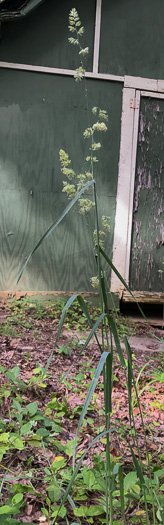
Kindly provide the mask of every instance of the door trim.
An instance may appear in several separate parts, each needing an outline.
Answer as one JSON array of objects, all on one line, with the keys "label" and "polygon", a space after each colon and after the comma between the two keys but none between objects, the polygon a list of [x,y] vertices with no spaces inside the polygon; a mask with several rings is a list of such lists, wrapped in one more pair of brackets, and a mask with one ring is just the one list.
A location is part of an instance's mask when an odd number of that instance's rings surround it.
[{"label": "door trim", "polygon": [[[135,179],[136,159],[137,152],[138,130],[139,121],[140,101],[140,96],[158,98],[164,99],[164,93],[144,91],[129,87],[125,87],[123,90],[122,115],[121,128],[121,137],[118,180],[116,204],[113,250],[113,257],[112,262],[124,279],[127,284],[129,284],[129,275],[130,261],[131,241],[133,210],[134,188]],[[129,296],[116,274],[112,270],[111,277],[111,292],[118,295],[126,300]],[[163,302],[164,294],[158,294],[154,292],[150,294],[154,297],[154,301],[161,296],[161,302]],[[150,297],[149,293],[141,291],[142,292],[133,292],[140,296]]]}]

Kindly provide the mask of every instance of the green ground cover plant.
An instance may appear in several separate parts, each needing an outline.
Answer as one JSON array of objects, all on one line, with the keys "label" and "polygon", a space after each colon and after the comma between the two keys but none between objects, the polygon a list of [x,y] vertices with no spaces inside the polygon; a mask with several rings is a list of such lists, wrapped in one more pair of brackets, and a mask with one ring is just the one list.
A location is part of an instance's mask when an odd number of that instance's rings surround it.
[{"label": "green ground cover plant", "polygon": [[[67,301],[63,299],[56,301],[48,300],[44,302],[41,302],[35,299],[31,299],[27,297],[22,297],[20,301],[14,298],[9,300],[6,306],[8,314],[6,320],[0,326],[0,335],[15,337],[19,337],[24,332],[29,329],[33,330],[34,337],[38,338],[38,332],[35,328],[35,320],[36,318],[44,322],[51,318],[59,321],[64,307]],[[88,320],[80,307],[78,302],[75,298],[75,300],[68,311],[64,326],[68,331],[85,332],[88,330]],[[114,308],[110,311],[114,313],[116,324],[120,337],[124,334],[129,336],[132,335],[137,334],[139,327],[133,320],[122,315],[119,310]],[[96,307],[90,302],[86,301],[87,307],[91,315],[92,321],[96,321],[101,312],[100,308]]]},{"label": "green ground cover plant", "polygon": [[[97,266],[97,275],[90,277],[92,284],[99,287],[100,309],[92,316],[82,296],[75,294],[62,306],[61,315],[56,333],[54,347],[46,364],[42,369],[38,362],[28,383],[19,379],[19,367],[15,366],[9,370],[1,366],[1,373],[3,377],[1,388],[1,402],[10,398],[6,417],[1,420],[0,451],[1,462],[6,455],[11,456],[11,463],[5,470],[1,485],[1,496],[3,499],[7,485],[8,496],[0,506],[0,522],[9,525],[17,525],[22,522],[17,517],[23,508],[26,494],[37,496],[41,504],[42,516],[49,525],[64,523],[72,525],[92,523],[104,523],[108,525],[115,525],[131,523],[146,525],[164,523],[163,484],[164,469],[160,466],[154,467],[150,457],[140,398],[140,383],[141,373],[135,378],[135,363],[127,337],[129,329],[122,322],[120,332],[124,341],[125,352],[122,348],[116,321],[118,314],[109,312],[108,301],[108,279],[104,264],[114,271],[128,291],[132,294],[127,285],[105,252],[103,243],[104,233],[99,227],[99,221],[108,232],[110,228],[109,217],[99,218],[97,204],[96,183],[94,179],[94,164],[97,160],[96,152],[102,147],[96,135],[107,130],[107,111],[93,107],[93,114],[98,120],[84,131],[84,139],[89,140],[89,153],[86,161],[88,165],[84,173],[76,176],[70,165],[70,158],[64,151],[60,150],[62,172],[67,179],[62,186],[70,201],[64,211],[39,241],[29,256],[19,275],[19,281],[31,256],[54,230],[77,202],[81,213],[93,213],[95,224],[93,236]],[[38,401],[26,402],[31,390],[37,394],[46,388],[47,380],[51,379],[49,372],[52,360],[56,351],[65,359],[71,356],[72,362],[65,373],[61,371],[60,383],[67,387],[67,397],[63,394],[59,402],[57,394],[53,393],[43,411],[39,409]],[[120,427],[119,419],[112,423],[113,403],[112,394],[117,378],[114,374],[114,362],[116,358],[119,365],[126,389],[129,418],[126,428]],[[76,10],[72,9],[69,17],[70,43],[78,46],[81,63],[75,74],[76,81],[85,80],[85,70],[83,60],[89,49],[81,47],[81,38],[84,31]],[[38,317],[42,320],[47,315],[46,306],[34,305],[25,299],[23,309],[19,310],[18,304],[13,302],[11,313],[14,325],[18,323],[25,329],[34,329],[32,312],[36,309]],[[85,341],[74,343],[77,350],[75,360],[72,356],[75,348],[59,344],[63,326],[69,318],[78,330],[87,325],[88,331]],[[44,454],[44,464],[38,468],[33,465],[34,458],[29,454],[26,466],[18,481],[19,475],[14,473],[12,466],[13,452],[31,448],[38,449],[38,454]],[[118,439],[122,436],[131,457],[129,471],[125,470],[122,455],[113,457],[111,444],[113,434]],[[66,418],[74,421],[76,428],[72,439],[65,444],[62,443],[63,422]],[[85,362],[85,354],[93,337],[99,350],[99,362],[93,366],[91,360]],[[143,461],[140,448],[135,416],[136,405],[138,408],[144,440],[145,456]],[[82,403],[77,403],[71,410],[68,401],[72,385],[74,395],[83,393]],[[97,384],[104,395],[103,409],[98,410]],[[87,448],[83,444],[83,431],[92,436]],[[98,412],[96,435],[93,436],[94,412]],[[95,446],[98,442],[105,446],[102,454],[95,451]],[[57,452],[53,463],[49,458],[49,451],[50,447]],[[39,492],[34,486],[40,470],[41,483]],[[86,461],[94,449],[92,466],[87,466]],[[80,362],[80,369],[74,378],[72,370]],[[93,190],[91,199],[86,197],[88,188]],[[26,320],[26,307],[31,312]],[[101,342],[96,333],[101,329]],[[81,311],[80,320],[77,305]],[[87,382],[87,392],[83,389]],[[131,517],[129,511],[135,510]]]},{"label": "green ground cover plant", "polygon": [[[88,466],[81,461],[88,454],[83,445],[83,439],[94,435],[90,450],[96,440],[106,446],[106,437],[105,410],[98,408],[96,392],[92,397],[77,437],[77,448],[76,461],[81,463],[81,467],[73,472],[72,460],[74,452],[74,439],[70,439],[64,444],[62,440],[63,428],[63,419],[71,420],[75,428],[82,415],[83,405],[76,403],[73,410],[69,404],[69,396],[76,391],[80,392],[80,396],[85,400],[86,394],[86,383],[89,391],[96,372],[92,356],[83,361],[79,362],[79,374],[69,376],[69,383],[66,378],[64,382],[68,393],[59,400],[57,393],[51,394],[48,402],[44,404],[44,410],[40,410],[37,401],[26,402],[33,395],[39,397],[41,390],[46,391],[47,384],[51,379],[51,374],[47,374],[43,379],[44,370],[38,365],[33,371],[31,378],[25,382],[19,379],[19,367],[17,366],[9,370],[1,366],[1,403],[8,399],[8,410],[0,421],[0,450],[1,466],[6,465],[1,484],[1,498],[3,502],[6,492],[8,496],[1,506],[2,511],[2,523],[21,523],[18,517],[22,513],[28,497],[36,497],[42,512],[50,524],[58,513],[57,524],[63,518],[70,523],[70,509],[78,523],[106,523],[105,513],[106,507],[106,452],[98,453],[95,448],[92,458],[92,465]],[[120,480],[119,469],[121,465],[123,472],[123,494],[125,515],[135,508],[135,515],[128,519],[128,523],[142,523],[146,522],[142,487],[136,470],[131,463],[123,468],[123,456],[115,457],[110,452],[113,488],[112,494],[113,502],[114,523],[122,523],[122,504],[120,498]],[[162,466],[162,457],[159,453],[158,463],[151,462],[151,486],[149,478],[146,474],[148,465],[142,462],[149,511],[151,516],[152,499],[151,488],[156,496],[155,505],[157,520],[161,516],[164,473]],[[120,421],[115,419],[114,426],[111,430],[119,439],[127,441],[132,439],[134,450],[136,450],[132,424],[121,427]],[[14,468],[13,464],[16,454],[26,453],[26,461],[22,460],[22,468]],[[62,497],[76,472],[69,499],[61,504]],[[49,456],[50,449],[55,452],[55,458],[50,461]],[[103,383],[98,382],[99,392],[103,389]],[[37,486],[40,478],[41,482],[39,490]],[[39,459],[41,452],[45,455]]]}]

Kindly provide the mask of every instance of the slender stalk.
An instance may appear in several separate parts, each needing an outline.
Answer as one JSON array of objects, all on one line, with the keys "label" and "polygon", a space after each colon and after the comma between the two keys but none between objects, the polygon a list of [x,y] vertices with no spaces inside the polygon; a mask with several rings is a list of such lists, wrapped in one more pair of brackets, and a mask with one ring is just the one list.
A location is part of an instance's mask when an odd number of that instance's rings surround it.
[{"label": "slender stalk", "polygon": [[[104,381],[104,397],[105,405],[106,427],[107,434],[106,451],[106,520],[107,524],[112,525],[113,521],[112,496],[112,492],[110,489],[111,467],[110,456],[110,440],[109,436],[110,422],[110,407],[111,399],[109,399],[109,393],[110,379],[109,374],[111,373],[109,360],[112,360],[109,353],[106,364],[103,371]],[[100,257],[99,230],[97,201],[96,188],[94,184],[94,190],[95,212],[96,221],[97,239],[97,253],[98,271],[100,287],[100,292],[101,308],[103,313],[105,307],[102,286],[101,262]],[[104,348],[104,324],[102,327],[102,343]]]},{"label": "slender stalk", "polygon": [[[133,380],[134,387],[136,395],[137,401],[138,406],[141,419],[145,442],[146,448],[146,454],[148,465],[149,479],[150,479],[152,498],[153,503],[152,505],[153,515],[153,519],[154,525],[156,524],[155,512],[154,503],[153,486],[152,488],[151,470],[149,456],[147,441],[147,439],[145,429],[142,412],[139,399],[138,393],[134,376],[133,371],[132,364],[130,361],[131,368],[131,372]],[[131,397],[129,393],[129,397],[131,406],[131,411],[136,440],[137,448],[139,456],[141,468],[142,468],[142,464],[141,459],[139,446],[138,442],[138,438],[136,430],[133,409],[131,401]],[[150,523],[148,514],[148,510],[146,496],[145,488],[143,485],[144,498],[145,502],[145,506],[147,521],[148,525]],[[126,347],[128,358],[129,360],[129,344],[127,340],[126,336],[124,336],[125,347]],[[128,387],[128,383],[126,374],[125,370],[125,374],[127,385],[127,389]]]}]

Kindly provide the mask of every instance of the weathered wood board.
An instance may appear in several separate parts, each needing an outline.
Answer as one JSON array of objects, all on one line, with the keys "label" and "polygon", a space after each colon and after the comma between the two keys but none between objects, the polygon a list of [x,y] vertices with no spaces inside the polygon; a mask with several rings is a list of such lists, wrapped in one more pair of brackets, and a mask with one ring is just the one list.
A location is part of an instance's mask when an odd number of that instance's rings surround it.
[{"label": "weathered wood board", "polygon": [[133,220],[131,254],[130,269],[130,286],[132,290],[164,293],[164,99],[146,98],[142,97],[141,99],[137,157],[134,196]]},{"label": "weathered wood board", "polygon": [[[68,203],[66,196],[62,192],[62,176],[59,163],[59,149],[62,148],[68,152],[73,162],[73,167],[78,174],[85,168],[84,162],[88,149],[88,144],[83,138],[83,132],[88,124],[86,101],[83,83],[79,85],[70,77],[50,76],[43,74],[6,70],[0,70],[0,189],[0,290],[16,290],[16,281],[20,268],[39,239],[64,209]],[[31,260],[23,276],[18,288],[22,290],[93,291],[89,280],[96,272],[92,241],[92,233],[95,226],[94,214],[85,218],[78,214],[75,209],[67,217],[55,233],[48,238]],[[111,216],[111,232],[106,239],[107,252],[111,257],[112,249],[119,150],[122,88],[120,84],[99,81],[87,80],[87,84],[90,108],[89,119],[92,115],[91,108],[96,105],[109,111],[109,131],[101,137],[102,146],[95,174],[97,182],[98,200],[100,215],[105,214]]]},{"label": "weathered wood board", "polygon": [[128,290],[124,290],[121,298],[123,301],[124,302],[129,302],[127,303],[134,302],[135,299],[138,303],[155,304],[164,304],[164,293],[148,292],[142,292],[133,291],[133,296],[126,291]]}]

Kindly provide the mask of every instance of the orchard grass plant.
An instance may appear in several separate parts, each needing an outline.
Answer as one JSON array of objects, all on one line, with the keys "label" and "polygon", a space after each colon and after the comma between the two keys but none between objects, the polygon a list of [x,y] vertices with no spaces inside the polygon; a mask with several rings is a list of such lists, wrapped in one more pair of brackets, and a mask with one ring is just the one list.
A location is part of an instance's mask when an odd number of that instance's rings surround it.
[{"label": "orchard grass plant", "polygon": [[[53,350],[43,370],[37,365],[29,386],[18,381],[19,370],[17,366],[8,372],[4,369],[2,373],[7,376],[5,389],[13,396],[13,410],[15,425],[12,434],[3,428],[0,438],[1,458],[14,447],[19,450],[24,447],[24,435],[28,436],[27,441],[37,441],[44,452],[47,463],[45,470],[45,478],[48,484],[47,497],[41,490],[38,496],[42,502],[42,512],[46,523],[55,524],[65,523],[71,525],[94,523],[104,523],[108,525],[115,525],[131,523],[151,525],[150,524],[164,523],[164,512],[160,477],[163,471],[159,471],[154,474],[151,467],[143,416],[140,404],[140,393],[138,393],[138,383],[135,379],[132,352],[126,335],[123,335],[125,353],[122,349],[114,313],[109,313],[108,300],[108,279],[103,267],[113,270],[129,293],[133,295],[125,281],[114,266],[104,249],[104,236],[110,233],[110,217],[106,216],[99,217],[97,204],[96,181],[94,177],[94,167],[97,162],[103,136],[107,132],[108,116],[106,110],[94,106],[92,112],[93,120],[83,132],[83,138],[88,144],[88,154],[84,162],[85,170],[79,174],[75,172],[68,154],[61,148],[59,153],[63,183],[63,190],[69,201],[61,216],[52,224],[31,252],[18,277],[19,281],[31,257],[48,236],[53,233],[60,223],[77,203],[80,214],[85,215],[89,213],[94,215],[93,242],[97,267],[97,274],[89,277],[94,288],[98,287],[100,300],[100,313],[97,319],[92,322],[88,307],[81,295],[75,294],[64,305],[58,327]],[[46,416],[41,413],[36,402],[24,406],[22,394],[23,389],[32,387],[32,383],[43,389],[51,360],[58,345],[60,335],[67,316],[76,300],[88,324],[89,331],[86,339],[80,347],[78,355],[67,371],[59,380],[69,384],[69,376],[74,365],[83,358],[85,363],[85,351],[93,337],[98,347],[100,356],[90,384],[89,389],[79,414],[79,419],[74,439],[63,447],[58,440],[59,453],[53,464],[50,463],[47,451],[47,441],[53,442],[53,433],[60,431],[62,415],[68,412],[67,400],[63,397],[63,404],[58,403],[56,396],[48,403]],[[124,432],[124,438],[129,448],[133,466],[126,474],[121,458],[113,460],[111,449],[112,434],[118,432],[118,427],[111,425],[113,377],[113,364],[114,354],[116,355],[123,373],[128,396],[129,424],[129,432]],[[79,433],[85,422],[101,373],[103,378],[105,429],[99,432],[86,449],[79,456],[77,449]],[[18,514],[23,503],[24,493],[35,493],[31,478],[25,486],[22,482],[13,484],[7,504],[0,507],[0,524],[13,525],[21,522],[13,516]],[[69,16],[70,45],[77,46],[80,64],[75,73],[75,82],[84,82],[85,95],[88,96],[86,85],[84,60],[89,51],[88,47],[83,48],[81,43],[84,30],[76,9],[72,9]],[[141,460],[140,449],[136,427],[134,409],[137,405],[139,410],[145,442],[145,462]],[[93,456],[93,468],[83,467],[83,461],[92,451],[93,445],[101,440],[105,445],[105,454],[102,458],[98,453]],[[89,506],[87,491],[92,492],[97,491],[97,503]],[[9,479],[13,469],[10,465],[1,484],[1,493],[5,482],[5,476]],[[127,521],[127,512],[130,505],[135,509],[132,519]],[[59,353],[64,356],[70,354],[69,349],[59,346]],[[66,461],[63,452],[72,460],[72,466],[65,470]],[[76,503],[78,493],[83,495],[80,507]],[[70,520],[68,513],[68,505],[75,518]],[[101,329],[101,344],[97,334],[97,329]],[[19,389],[19,399],[14,397]]]}]

